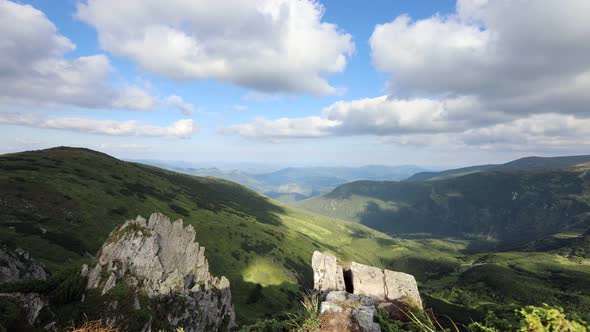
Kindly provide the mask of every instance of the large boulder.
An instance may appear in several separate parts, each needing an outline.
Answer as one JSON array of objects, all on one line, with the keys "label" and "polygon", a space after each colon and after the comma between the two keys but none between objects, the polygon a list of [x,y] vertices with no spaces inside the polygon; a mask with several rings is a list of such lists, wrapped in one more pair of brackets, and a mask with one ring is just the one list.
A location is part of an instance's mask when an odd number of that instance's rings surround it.
[{"label": "large boulder", "polygon": [[312,266],[314,273],[314,290],[325,293],[333,291],[341,291],[346,290],[351,291],[355,294],[371,298],[377,301],[386,301],[397,300],[403,298],[412,302],[417,306],[421,307],[422,303],[415,278],[409,274],[387,270],[372,266],[361,264],[356,262],[352,262],[345,278],[344,272],[340,264],[335,256],[331,254],[314,251],[312,258]]},{"label": "large boulder", "polygon": [[342,266],[338,263],[337,259],[334,255],[315,251],[312,257],[312,267],[314,274],[314,290],[322,292],[338,291],[346,289],[345,288],[344,276]]},{"label": "large boulder", "polygon": [[417,306],[421,307],[422,304],[416,281],[412,275],[400,272],[397,272],[357,263],[353,262],[350,267],[352,281],[354,289],[354,293],[357,294],[371,297],[377,301],[384,301],[397,300],[403,298],[408,299],[413,302]]},{"label": "large boulder", "polygon": [[[133,220],[129,220],[113,231],[99,252],[97,259],[98,264],[91,268],[83,267],[82,274],[88,277],[88,289],[98,289],[103,296],[120,283],[124,283],[127,288],[136,290],[136,310],[142,309],[137,297],[144,296],[152,300],[149,305],[152,312],[175,309],[167,312],[166,319],[171,327],[183,327],[186,332],[215,331],[226,331],[235,327],[235,316],[231,298],[230,284],[226,277],[217,278],[211,275],[205,253],[205,248],[200,246],[195,240],[196,232],[192,226],[184,227],[182,219],[172,222],[164,215],[155,213],[147,220],[139,216]],[[151,318],[150,318],[143,330],[150,330]],[[158,306],[165,303],[165,307],[158,311]],[[112,307],[116,309],[117,303],[113,302]]]},{"label": "large boulder", "polygon": [[382,269],[375,267],[357,263],[352,261],[350,268],[354,292],[356,294],[367,296],[377,299],[386,299],[384,271]]},{"label": "large boulder", "polygon": [[408,299],[413,302],[412,304],[418,307],[422,307],[422,302],[414,276],[406,273],[387,270],[384,270],[385,287],[386,287],[385,295],[387,300],[395,300],[403,298]]}]

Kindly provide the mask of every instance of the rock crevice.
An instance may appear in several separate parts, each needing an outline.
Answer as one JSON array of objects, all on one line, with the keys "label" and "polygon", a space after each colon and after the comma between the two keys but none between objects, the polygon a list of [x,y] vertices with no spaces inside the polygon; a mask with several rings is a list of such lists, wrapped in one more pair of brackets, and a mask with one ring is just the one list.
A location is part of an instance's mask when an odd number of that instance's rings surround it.
[{"label": "rock crevice", "polygon": [[321,304],[320,309],[322,313],[339,313],[346,312],[355,319],[362,331],[376,332],[381,331],[379,325],[372,320],[376,310],[376,305],[402,300],[408,302],[417,307],[423,307],[415,278],[408,274],[352,262],[349,269],[344,270],[334,255],[315,251],[312,258],[312,265],[314,272],[314,290],[323,293],[327,293],[326,298]]}]

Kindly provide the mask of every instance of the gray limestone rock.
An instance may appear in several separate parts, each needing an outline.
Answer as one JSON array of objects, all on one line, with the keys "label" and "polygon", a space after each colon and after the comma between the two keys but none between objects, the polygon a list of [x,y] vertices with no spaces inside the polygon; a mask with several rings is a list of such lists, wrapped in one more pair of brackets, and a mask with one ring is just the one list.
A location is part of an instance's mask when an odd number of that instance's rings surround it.
[{"label": "gray limestone rock", "polygon": [[215,331],[226,331],[235,327],[235,317],[231,296],[229,280],[224,277],[218,278],[211,275],[205,253],[205,248],[195,242],[195,229],[191,226],[184,227],[182,219],[171,223],[169,218],[159,213],[153,213],[148,220],[139,216],[133,220],[129,220],[113,231],[99,252],[97,259],[98,264],[92,268],[82,267],[82,273],[89,278],[87,288],[100,290],[103,295],[119,283],[123,282],[150,298],[166,299],[168,305],[176,309],[168,314],[168,321],[172,327],[183,327],[186,332]]},{"label": "gray limestone rock", "polygon": [[48,275],[43,266],[30,257],[28,253],[19,248],[11,249],[7,245],[0,242],[0,283],[12,282],[26,280],[47,280]]},{"label": "gray limestone rock", "polygon": [[352,314],[354,318],[358,323],[360,327],[363,332],[381,332],[380,325],[374,321],[374,317],[376,310],[374,306],[362,306],[354,309],[353,310]]},{"label": "gray limestone rock", "polygon": [[367,296],[376,299],[383,300],[386,298],[384,273],[382,269],[375,267],[357,263],[352,261],[350,268],[355,295],[356,294]]},{"label": "gray limestone rock", "polygon": [[384,270],[385,279],[386,295],[387,300],[395,300],[404,297],[410,298],[417,306],[422,307],[422,302],[420,296],[414,276],[409,274],[387,270]]},{"label": "gray limestone rock", "polygon": [[382,269],[353,262],[350,267],[355,294],[367,296],[377,301],[396,300],[402,298],[410,298],[417,306],[421,307],[422,303],[415,278],[409,274]]},{"label": "gray limestone rock", "polygon": [[314,272],[314,289],[321,292],[327,292],[335,290],[344,290],[345,286],[343,274],[343,270],[341,266],[334,255],[315,251],[312,257],[312,268]]},{"label": "gray limestone rock", "polygon": [[[47,280],[48,274],[42,265],[34,260],[27,252],[19,248],[12,248],[4,244],[0,243],[0,283],[34,280]],[[2,293],[0,296],[15,298],[23,309],[29,324],[34,325],[41,311],[48,306],[49,302],[47,298],[37,293]]]},{"label": "gray limestone rock", "polygon": [[[320,305],[320,314],[327,314],[332,313],[338,315],[339,319],[347,320],[352,325],[357,324],[361,331],[370,332],[381,332],[380,325],[374,322],[374,316],[376,312],[376,306],[392,305],[391,301],[402,298],[409,299],[417,306],[421,307],[422,305],[415,278],[411,275],[405,273],[392,271],[352,262],[345,281],[341,266],[333,255],[319,253],[315,251],[312,258],[312,265],[314,272],[314,282],[315,290],[325,292],[329,290],[324,301]],[[345,289],[352,289],[354,293],[348,293]],[[340,287],[339,280],[341,280],[342,286]]]},{"label": "gray limestone rock", "polygon": [[366,332],[380,332],[380,326],[376,323],[373,322],[376,310],[373,302],[370,298],[360,295],[348,293],[344,291],[332,291],[326,295],[326,300],[321,303],[320,308],[321,314],[334,313],[345,313],[341,317],[358,323],[361,331]]}]

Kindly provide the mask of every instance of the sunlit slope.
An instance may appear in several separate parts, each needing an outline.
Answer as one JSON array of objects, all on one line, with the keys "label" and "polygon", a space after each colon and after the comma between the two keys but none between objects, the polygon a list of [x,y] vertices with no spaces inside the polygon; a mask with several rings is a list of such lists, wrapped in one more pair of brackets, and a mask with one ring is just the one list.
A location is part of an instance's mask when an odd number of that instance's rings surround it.
[{"label": "sunlit slope", "polygon": [[435,236],[450,236],[476,239],[499,245],[495,248],[511,248],[567,229],[584,229],[590,226],[590,176],[586,171],[572,170],[482,172],[445,180],[420,182],[360,181],[340,186],[327,195],[298,202],[297,206],[316,213],[345,220],[354,221],[387,233],[398,234],[425,233]]},{"label": "sunlit slope", "polygon": [[174,218],[182,218],[196,228],[198,241],[207,248],[207,253],[214,275],[225,275],[231,280],[237,312],[243,322],[289,309],[298,301],[300,286],[312,287],[311,255],[315,249],[333,251],[343,259],[380,265],[388,253],[381,250],[382,246],[393,241],[389,237],[358,224],[337,221],[284,206],[240,185],[222,180],[184,175],[149,166],[121,161],[104,154],[85,149],[56,148],[46,150],[13,154],[0,156],[0,240],[13,243],[29,251],[53,270],[91,260],[114,226],[140,214],[146,216],[157,210]]}]

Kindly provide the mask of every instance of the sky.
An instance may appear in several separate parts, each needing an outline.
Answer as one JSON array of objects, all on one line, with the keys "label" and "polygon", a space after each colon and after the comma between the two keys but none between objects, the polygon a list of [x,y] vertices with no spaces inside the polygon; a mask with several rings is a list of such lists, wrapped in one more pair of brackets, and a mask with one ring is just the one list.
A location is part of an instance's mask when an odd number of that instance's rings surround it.
[{"label": "sky", "polygon": [[439,0],[423,1],[401,0],[215,0],[58,0],[0,1],[0,154],[65,145],[91,148],[125,159],[177,160],[192,162],[250,162],[289,165],[324,165],[413,164],[433,166],[455,166],[503,162],[529,155],[544,156],[590,154],[590,11],[589,0]]}]

